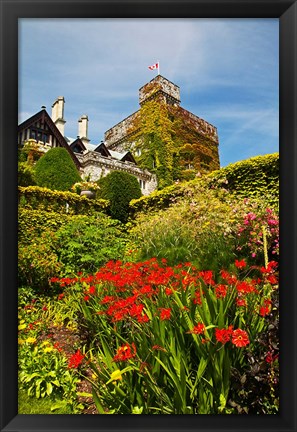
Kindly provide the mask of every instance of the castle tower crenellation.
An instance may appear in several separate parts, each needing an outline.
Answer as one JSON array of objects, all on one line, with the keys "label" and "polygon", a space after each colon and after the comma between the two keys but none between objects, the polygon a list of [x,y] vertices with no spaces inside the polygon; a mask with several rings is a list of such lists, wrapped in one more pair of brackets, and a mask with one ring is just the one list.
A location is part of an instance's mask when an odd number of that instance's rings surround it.
[{"label": "castle tower crenellation", "polygon": [[180,105],[180,88],[166,78],[160,75],[158,75],[148,83],[143,86],[139,89],[139,104],[141,105],[147,101],[152,99],[158,97],[162,98],[166,103],[178,106]]}]

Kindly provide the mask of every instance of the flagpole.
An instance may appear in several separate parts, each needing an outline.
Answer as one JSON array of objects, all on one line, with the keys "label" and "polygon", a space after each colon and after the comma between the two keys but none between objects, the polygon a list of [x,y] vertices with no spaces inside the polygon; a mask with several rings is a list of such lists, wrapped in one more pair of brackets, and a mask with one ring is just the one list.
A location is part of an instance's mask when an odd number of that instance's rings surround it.
[{"label": "flagpole", "polygon": [[158,75],[160,75],[160,64],[158,59]]}]

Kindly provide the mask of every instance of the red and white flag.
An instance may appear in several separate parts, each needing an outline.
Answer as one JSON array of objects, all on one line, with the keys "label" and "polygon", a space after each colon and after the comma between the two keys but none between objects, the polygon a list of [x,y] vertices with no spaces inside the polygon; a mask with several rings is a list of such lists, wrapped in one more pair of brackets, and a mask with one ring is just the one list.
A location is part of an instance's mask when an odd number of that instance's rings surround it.
[{"label": "red and white flag", "polygon": [[158,69],[159,71],[159,62],[158,62],[153,65],[147,67],[151,70],[153,70]]}]

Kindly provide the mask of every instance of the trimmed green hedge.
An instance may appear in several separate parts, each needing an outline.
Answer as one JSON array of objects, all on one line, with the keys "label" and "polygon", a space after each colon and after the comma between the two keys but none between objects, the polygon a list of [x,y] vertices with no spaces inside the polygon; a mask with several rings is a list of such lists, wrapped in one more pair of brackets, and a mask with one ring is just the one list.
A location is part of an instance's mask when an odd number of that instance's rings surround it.
[{"label": "trimmed green hedge", "polygon": [[132,200],[130,204],[130,215],[132,216],[136,213],[149,211],[166,208],[176,201],[180,197],[190,196],[198,192],[201,187],[209,187],[213,189],[226,188],[234,197],[249,198],[259,198],[263,197],[274,207],[278,207],[279,191],[279,154],[275,153],[262,156],[258,156],[231,164],[221,169],[210,173],[202,177],[198,177],[191,181],[179,183],[165,188],[162,190],[153,192],[149,195],[136,200]]},{"label": "trimmed green hedge", "polygon": [[18,189],[19,193],[19,206],[29,209],[51,211],[67,214],[86,214],[90,215],[96,212],[107,212],[109,205],[109,201],[102,199],[90,199],[84,196],[81,196],[71,192],[65,191],[53,191],[49,189],[36,186],[22,187],[20,185]]},{"label": "trimmed green hedge", "polygon": [[277,153],[267,155],[254,157],[231,164],[226,167],[211,173],[208,176],[211,181],[211,185],[214,186],[221,184],[233,194],[239,197],[246,197],[251,198],[262,197],[271,199],[275,205],[277,203],[279,195],[279,154]]},{"label": "trimmed green hedge", "polygon": [[47,151],[37,162],[35,166],[35,174],[36,184],[41,187],[45,187],[54,190],[68,191],[76,182],[81,181],[81,178],[73,160],[65,148],[55,147]]},{"label": "trimmed green hedge", "polygon": [[110,203],[109,211],[108,214],[114,219],[116,219],[124,223],[127,222],[129,214],[129,204],[131,200],[141,197],[141,191],[140,186],[136,177],[128,173],[119,171],[113,171],[106,176],[100,179],[98,183],[100,187],[99,193],[101,198],[107,199]]}]

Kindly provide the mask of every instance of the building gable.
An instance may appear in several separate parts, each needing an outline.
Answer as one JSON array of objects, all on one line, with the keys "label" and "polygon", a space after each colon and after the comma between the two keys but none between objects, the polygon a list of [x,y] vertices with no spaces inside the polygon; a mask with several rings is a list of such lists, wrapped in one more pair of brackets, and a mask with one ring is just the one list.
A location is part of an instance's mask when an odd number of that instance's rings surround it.
[{"label": "building gable", "polygon": [[76,166],[79,169],[81,165],[71,148],[67,143],[65,139],[51,118],[48,114],[45,109],[43,109],[37,113],[26,120],[18,126],[18,144],[23,145],[27,140],[32,139],[36,140],[37,143],[46,148],[57,147],[62,147],[66,149],[70,155]]}]

